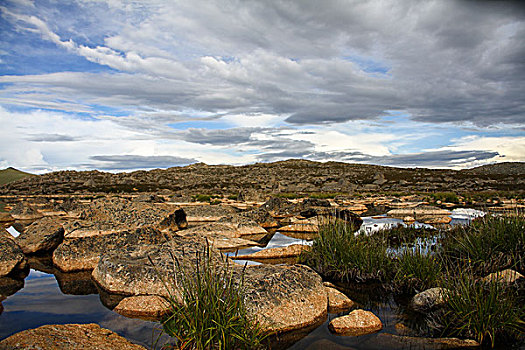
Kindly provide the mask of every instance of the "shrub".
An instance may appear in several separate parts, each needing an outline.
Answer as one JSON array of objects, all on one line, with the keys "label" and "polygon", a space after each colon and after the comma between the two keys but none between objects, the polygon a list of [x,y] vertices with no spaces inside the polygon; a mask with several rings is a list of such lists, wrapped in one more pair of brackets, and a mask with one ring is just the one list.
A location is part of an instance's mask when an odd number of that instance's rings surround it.
[{"label": "shrub", "polygon": [[459,203],[459,199],[457,195],[453,192],[438,192],[430,194],[431,198],[432,198],[437,201],[438,200],[449,203]]},{"label": "shrub", "polygon": [[300,194],[294,193],[279,193],[275,194],[275,197],[285,198],[288,199],[292,199],[303,198],[304,196]]},{"label": "shrub", "polygon": [[170,300],[172,315],[162,322],[163,330],[169,335],[177,339],[179,348],[200,349],[255,349],[263,347],[263,342],[266,336],[258,324],[249,318],[244,302],[243,289],[243,283],[244,269],[239,277],[234,275],[234,269],[225,258],[219,262],[211,258],[209,248],[204,253],[197,255],[197,262],[193,268],[183,269],[176,260],[176,272],[179,277],[176,282],[182,296],[182,303],[177,302],[176,297]]},{"label": "shrub", "polygon": [[333,199],[337,196],[342,195],[342,193],[313,193],[309,195],[310,198],[321,199]]},{"label": "shrub", "polygon": [[331,220],[320,225],[318,234],[314,240],[311,249],[304,251],[300,257],[300,262],[307,264],[319,273],[327,277],[346,282],[384,281],[391,275],[392,260],[387,254],[387,245],[385,241],[374,237],[368,237],[363,235],[355,236],[355,227],[341,220]]}]

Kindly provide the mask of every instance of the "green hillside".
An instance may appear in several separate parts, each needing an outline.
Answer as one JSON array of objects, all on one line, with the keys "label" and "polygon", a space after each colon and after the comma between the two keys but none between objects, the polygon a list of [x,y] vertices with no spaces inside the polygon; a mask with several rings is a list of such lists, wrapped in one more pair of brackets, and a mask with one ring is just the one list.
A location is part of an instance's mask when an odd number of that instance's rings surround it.
[{"label": "green hillside", "polygon": [[29,176],[37,176],[32,174],[28,173],[9,167],[9,168],[1,170],[0,171],[0,186]]}]

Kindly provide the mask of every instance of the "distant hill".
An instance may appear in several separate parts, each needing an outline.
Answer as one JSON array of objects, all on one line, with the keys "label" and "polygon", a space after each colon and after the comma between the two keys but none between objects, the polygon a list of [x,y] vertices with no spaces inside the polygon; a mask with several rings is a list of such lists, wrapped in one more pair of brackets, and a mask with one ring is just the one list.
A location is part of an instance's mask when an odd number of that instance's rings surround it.
[{"label": "distant hill", "polygon": [[1,170],[0,171],[0,186],[1,186],[14,181],[30,176],[36,176],[36,175],[24,172],[11,167],[9,167],[9,168]]},{"label": "distant hill", "polygon": [[525,174],[525,162],[501,162],[503,163],[498,163],[487,165],[485,165],[465,170],[466,173],[469,173],[481,175],[492,175],[496,174],[515,175],[520,175]]},{"label": "distant hill", "polygon": [[195,164],[187,166],[126,173],[109,173],[98,171],[62,171],[45,174],[9,183],[0,187],[0,195],[111,193],[153,192],[165,189],[183,196],[199,194],[212,194],[235,195],[246,193],[255,193],[262,198],[268,194],[365,193],[411,193],[444,192],[469,193],[484,191],[500,191],[525,192],[525,163],[502,163],[465,170],[410,168],[398,168],[373,165],[330,162],[325,163],[295,159],[270,163],[259,163],[240,166]]}]

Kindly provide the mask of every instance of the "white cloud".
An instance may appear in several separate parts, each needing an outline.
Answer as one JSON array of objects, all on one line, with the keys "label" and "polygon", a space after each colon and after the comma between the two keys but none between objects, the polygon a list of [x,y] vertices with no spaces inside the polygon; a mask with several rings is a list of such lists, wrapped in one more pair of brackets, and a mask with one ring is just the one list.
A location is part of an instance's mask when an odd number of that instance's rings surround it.
[{"label": "white cloud", "polygon": [[[27,75],[22,71],[0,77],[3,105],[29,107],[66,112],[39,111],[15,113],[0,109],[7,126],[5,147],[18,149],[0,151],[0,162],[11,161],[26,167],[66,167],[80,160],[86,162],[94,156],[166,156],[191,158],[213,163],[238,163],[286,157],[332,157],[343,156],[386,161],[384,157],[405,154],[404,160],[413,162],[425,147],[454,152],[434,153],[448,162],[455,156],[474,157],[476,162],[496,160],[521,160],[524,153],[522,139],[505,135],[505,131],[524,123],[523,82],[525,78],[524,54],[525,12],[518,6],[501,6],[488,2],[408,0],[392,4],[382,1],[305,0],[300,2],[270,1],[209,1],[198,4],[185,0],[136,2],[75,0],[63,12],[60,4],[19,0],[0,7],[3,16],[13,26],[7,30],[16,40],[7,44],[0,65],[7,67],[23,52],[10,50],[20,42],[30,47],[36,36],[56,45],[57,63],[64,54],[98,64],[101,71],[72,72],[56,63],[48,73]],[[459,130],[457,135],[465,135],[464,124],[481,127],[498,125],[500,137],[486,137],[482,128],[477,138],[450,141],[446,136],[440,144],[424,145],[424,136],[439,134],[438,124]],[[418,129],[409,131],[380,119],[389,110],[403,111]],[[188,130],[174,131],[168,124],[188,122]],[[74,113],[93,116],[89,120],[70,117]],[[486,160],[494,151],[506,157]]]},{"label": "white cloud", "polygon": [[519,136],[512,137],[508,136],[497,137],[479,136],[467,136],[455,141],[452,146],[442,148],[445,150],[478,150],[498,152],[504,158],[496,157],[486,162],[487,163],[491,161],[516,161],[521,162],[525,161],[525,137]]}]

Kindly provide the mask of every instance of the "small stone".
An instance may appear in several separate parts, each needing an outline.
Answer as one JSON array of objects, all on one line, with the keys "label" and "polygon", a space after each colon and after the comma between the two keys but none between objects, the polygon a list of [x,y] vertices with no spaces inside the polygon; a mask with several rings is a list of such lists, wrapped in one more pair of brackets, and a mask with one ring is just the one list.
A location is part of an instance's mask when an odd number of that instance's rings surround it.
[{"label": "small stone", "polygon": [[327,292],[328,300],[328,312],[332,313],[336,313],[345,311],[354,308],[357,304],[349,298],[343,293],[336,289],[335,288],[325,287]]},{"label": "small stone", "polygon": [[412,329],[403,323],[399,322],[401,323],[396,323],[394,327],[399,335],[405,335],[403,336],[409,335],[414,332],[412,330]]},{"label": "small stone", "polygon": [[524,277],[523,275],[516,271],[511,269],[507,269],[499,272],[493,273],[492,273],[482,279],[484,280],[482,281],[489,282],[493,281],[505,284],[512,284]]},{"label": "small stone", "polygon": [[133,296],[125,298],[112,310],[126,317],[135,318],[141,318],[151,320],[157,320],[170,313],[170,304],[164,297],[153,295],[143,295],[139,296]]},{"label": "small stone", "polygon": [[351,336],[357,336],[374,333],[382,329],[383,326],[379,318],[371,312],[360,309],[351,312],[350,314],[333,319],[329,324],[330,331],[338,335]]},{"label": "small stone", "polygon": [[412,300],[411,305],[414,310],[421,311],[426,311],[434,309],[443,306],[445,303],[444,294],[448,291],[444,288],[438,287],[434,287],[436,288],[431,288],[424,291],[415,295]]},{"label": "small stone", "polygon": [[1,341],[0,342],[0,350],[17,349],[59,350],[68,350],[72,349],[81,350],[144,350],[145,348],[139,345],[131,343],[126,339],[109,330],[102,328],[96,324],[65,324],[63,325],[46,325],[33,329],[26,330],[15,334]]}]

